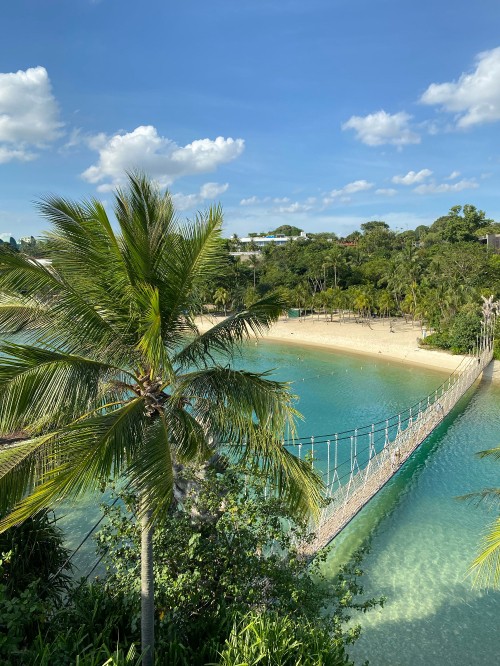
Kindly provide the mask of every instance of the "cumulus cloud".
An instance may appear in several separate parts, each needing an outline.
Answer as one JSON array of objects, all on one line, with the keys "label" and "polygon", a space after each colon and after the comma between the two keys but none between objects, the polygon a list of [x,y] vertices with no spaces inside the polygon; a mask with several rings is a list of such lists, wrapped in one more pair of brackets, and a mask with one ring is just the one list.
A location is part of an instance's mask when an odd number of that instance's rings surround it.
[{"label": "cumulus cloud", "polygon": [[228,190],[229,183],[221,184],[213,182],[209,182],[201,186],[201,187],[198,193],[190,194],[186,195],[182,193],[173,194],[172,198],[177,209],[180,210],[186,210],[203,203],[208,200],[213,200]]},{"label": "cumulus cloud", "polygon": [[393,188],[380,188],[376,190],[375,189],[375,194],[379,195],[392,196],[396,195],[397,194],[397,190]]},{"label": "cumulus cloud", "polygon": [[432,83],[422,95],[420,101],[428,105],[439,105],[445,110],[457,114],[457,127],[466,128],[471,126],[500,120],[500,47],[491,50],[480,53],[476,56],[476,69],[471,73],[462,73],[457,81],[441,83]]},{"label": "cumulus cloud", "polygon": [[446,180],[454,180],[458,178],[461,174],[460,175],[460,171],[453,171],[450,175],[446,177]]},{"label": "cumulus cloud", "polygon": [[248,206],[264,204],[269,203],[282,204],[287,203],[291,200],[287,197],[272,197],[268,196],[260,198],[254,195],[253,197],[245,198],[240,200],[240,206]]},{"label": "cumulus cloud", "polygon": [[97,188],[102,191],[106,187],[122,184],[125,171],[137,168],[143,170],[151,177],[155,178],[162,186],[166,186],[183,176],[213,171],[220,165],[232,161],[242,154],[245,140],[219,137],[213,140],[207,138],[194,141],[186,146],[179,146],[174,141],[159,135],[156,128],[152,126],[139,126],[130,133],[117,133],[110,137],[103,134],[96,135],[89,142],[90,147],[99,153],[98,162],[84,171],[81,176],[89,182],[96,184],[108,181]]},{"label": "cumulus cloud", "polygon": [[14,160],[23,161],[29,161],[38,156],[31,149],[44,147],[59,137],[63,126],[59,119],[59,112],[57,104],[52,92],[51,85],[47,71],[44,67],[40,66],[10,73],[0,73],[0,162],[6,162]]},{"label": "cumulus cloud", "polygon": [[479,187],[475,180],[469,180],[463,179],[454,183],[441,183],[439,184],[434,182],[420,185],[414,189],[414,192],[424,195],[425,194],[432,194],[454,192],[459,192],[466,189],[475,189]]},{"label": "cumulus cloud", "polygon": [[311,205],[302,204],[298,202],[295,202],[288,206],[280,206],[277,211],[278,213],[285,214],[294,214],[298,213],[305,212],[311,209]]},{"label": "cumulus cloud", "polygon": [[396,184],[411,185],[421,182],[427,178],[432,175],[432,171],[428,169],[423,169],[418,172],[410,171],[404,176],[399,175],[392,177],[392,182]]},{"label": "cumulus cloud", "polygon": [[240,200],[240,205],[243,206],[247,206],[256,205],[260,203],[261,201],[258,197],[254,195],[254,196],[248,198],[244,198]]},{"label": "cumulus cloud", "polygon": [[14,160],[27,162],[35,159],[37,155],[24,149],[10,149],[4,146],[0,145],[0,164],[9,162]]},{"label": "cumulus cloud", "polygon": [[346,122],[342,126],[342,130],[353,129],[356,133],[356,138],[366,145],[373,146],[377,146],[387,144],[395,145],[400,147],[404,145],[421,143],[419,135],[412,131],[409,124],[411,116],[404,112],[390,114],[382,110],[364,117],[357,116],[353,116]]},{"label": "cumulus cloud", "polygon": [[363,179],[351,182],[339,189],[335,189],[328,193],[323,199],[323,204],[327,205],[338,199],[343,202],[351,201],[349,195],[368,190],[373,188],[374,184]]}]

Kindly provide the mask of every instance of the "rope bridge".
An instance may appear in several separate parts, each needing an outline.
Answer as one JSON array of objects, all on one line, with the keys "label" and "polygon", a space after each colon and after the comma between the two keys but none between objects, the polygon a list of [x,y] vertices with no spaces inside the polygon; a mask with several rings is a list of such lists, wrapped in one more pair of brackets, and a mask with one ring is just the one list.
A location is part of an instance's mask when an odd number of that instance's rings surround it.
[{"label": "rope bridge", "polygon": [[306,554],[311,556],[325,546],[343,530],[346,526],[395,474],[405,462],[452,410],[465,393],[476,381],[493,357],[493,339],[494,317],[485,317],[482,334],[471,356],[464,358],[459,366],[438,389],[415,405],[386,420],[341,433],[300,439],[285,445],[294,447],[299,457],[306,456],[314,466],[319,459],[326,464],[326,471],[322,474],[325,484],[325,497],[327,504],[315,529],[315,540],[308,545]]},{"label": "rope bridge", "polygon": [[[470,357],[465,357],[451,376],[430,395],[397,415],[376,423],[344,432],[285,441],[283,445],[294,447],[299,457],[309,456],[314,467],[316,458],[326,462],[326,472],[322,474],[325,484],[325,498],[328,502],[317,525],[315,540],[303,554],[312,556],[332,540],[397,472],[401,466],[442,421],[477,379],[493,357],[493,335],[496,315],[500,315],[500,302],[494,303],[491,299],[484,299],[483,313],[484,317],[482,334],[478,339]],[[69,557],[70,561],[89,538],[104,518],[100,518]],[[86,575],[86,580],[101,562],[102,555]]]}]

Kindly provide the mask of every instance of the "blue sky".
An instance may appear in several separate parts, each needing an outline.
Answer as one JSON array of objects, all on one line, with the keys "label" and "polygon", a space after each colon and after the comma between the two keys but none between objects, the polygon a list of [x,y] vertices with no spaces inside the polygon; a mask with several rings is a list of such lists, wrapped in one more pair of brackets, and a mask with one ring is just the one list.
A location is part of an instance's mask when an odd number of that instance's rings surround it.
[{"label": "blue sky", "polygon": [[2,7],[0,58],[0,233],[39,235],[46,226],[32,203],[49,192],[76,199],[97,196],[112,205],[112,188],[122,182],[125,169],[141,168],[172,191],[181,216],[189,216],[218,200],[224,207],[226,235],[269,230],[281,224],[292,224],[311,232],[328,230],[345,235],[369,219],[382,219],[401,230],[429,223],[456,204],[472,203],[500,221],[499,183],[500,167],[500,3],[496,0],[419,0],[170,0],[17,0]]}]

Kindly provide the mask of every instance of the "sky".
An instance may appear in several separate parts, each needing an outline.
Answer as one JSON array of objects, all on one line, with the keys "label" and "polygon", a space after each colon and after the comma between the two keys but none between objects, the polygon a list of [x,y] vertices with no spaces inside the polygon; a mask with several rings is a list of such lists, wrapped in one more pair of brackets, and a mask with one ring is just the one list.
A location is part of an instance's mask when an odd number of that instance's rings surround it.
[{"label": "sky", "polygon": [[216,202],[223,204],[225,235],[267,231],[288,223],[309,232],[332,231],[343,237],[368,220],[383,220],[399,232],[432,222],[455,205],[472,204],[500,221],[500,2],[494,0],[257,0],[18,0],[3,4],[0,31],[0,234],[39,236],[49,226],[37,211],[36,202],[50,193],[77,200],[98,196],[112,212],[114,188],[124,183],[126,170],[141,169],[172,193],[180,218],[191,217]]}]

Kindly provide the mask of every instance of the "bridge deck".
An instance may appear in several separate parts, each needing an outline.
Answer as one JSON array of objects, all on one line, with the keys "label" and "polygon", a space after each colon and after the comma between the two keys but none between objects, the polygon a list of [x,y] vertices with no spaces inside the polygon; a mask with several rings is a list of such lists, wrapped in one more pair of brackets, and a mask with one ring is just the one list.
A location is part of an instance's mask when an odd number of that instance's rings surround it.
[{"label": "bridge deck", "polygon": [[493,355],[492,344],[488,344],[477,356],[471,357],[464,369],[457,377],[451,377],[439,393],[435,393],[432,400],[427,399],[427,407],[408,419],[406,428],[400,428],[392,441],[387,441],[381,451],[371,450],[367,463],[363,469],[359,468],[355,454],[351,462],[351,473],[348,480],[342,485],[338,482],[327,489],[328,505],[324,510],[316,530],[315,540],[304,551],[305,556],[312,556],[337,536],[342,530],[398,471],[403,464],[453,409],[460,399],[479,377],[491,360]]}]

